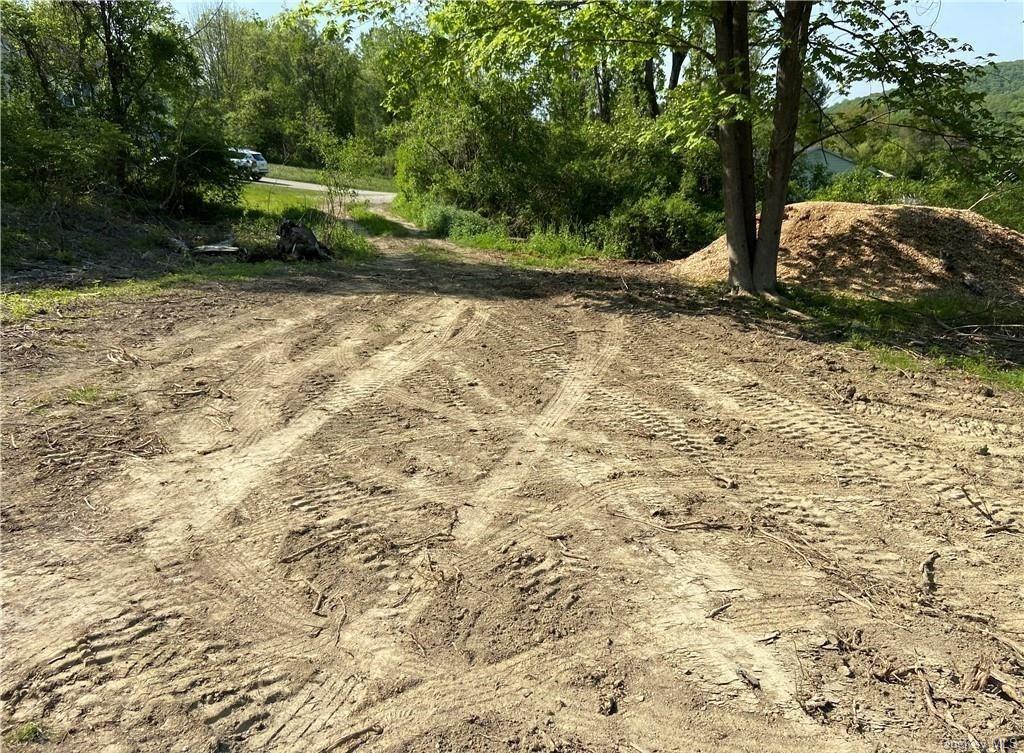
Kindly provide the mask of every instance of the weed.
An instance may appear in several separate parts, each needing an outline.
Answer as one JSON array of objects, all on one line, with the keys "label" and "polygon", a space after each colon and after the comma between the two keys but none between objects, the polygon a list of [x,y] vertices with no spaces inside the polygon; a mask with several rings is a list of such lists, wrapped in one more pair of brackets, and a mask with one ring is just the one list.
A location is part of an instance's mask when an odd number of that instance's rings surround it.
[{"label": "weed", "polygon": [[65,397],[65,401],[71,403],[86,406],[93,406],[102,403],[108,403],[115,402],[121,399],[121,395],[111,392],[104,392],[100,387],[89,385],[71,389],[69,389]]},{"label": "weed", "polygon": [[39,743],[45,741],[45,731],[41,724],[33,721],[29,721],[21,724],[14,728],[7,736],[9,742],[22,743]]},{"label": "weed", "polygon": [[365,205],[357,205],[349,209],[350,216],[371,235],[379,236],[384,235],[396,237],[405,237],[409,235],[409,231],[406,227],[375,212],[370,210]]},{"label": "weed", "polygon": [[972,345],[950,334],[955,327],[974,325],[1024,324],[1024,306],[1017,303],[999,303],[973,296],[947,294],[922,296],[911,300],[893,301],[806,290],[802,288],[787,288],[786,294],[793,308],[811,317],[811,326],[858,349],[870,352],[881,366],[903,372],[919,372],[926,365],[957,369],[1012,389],[1024,389],[1024,368],[1012,362],[1013,352],[1004,355],[993,342],[982,341]]}]

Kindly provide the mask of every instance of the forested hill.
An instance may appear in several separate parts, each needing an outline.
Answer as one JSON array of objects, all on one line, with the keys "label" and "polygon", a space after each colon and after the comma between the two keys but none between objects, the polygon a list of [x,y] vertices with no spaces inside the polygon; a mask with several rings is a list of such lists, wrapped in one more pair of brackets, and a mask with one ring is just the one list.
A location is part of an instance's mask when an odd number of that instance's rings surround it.
[{"label": "forested hill", "polygon": [[[985,93],[986,97],[986,105],[991,112],[999,117],[1009,118],[1012,113],[1024,113],[1024,60],[998,62],[991,66],[985,66],[985,72],[973,86],[974,90]],[[865,100],[870,99],[872,95],[840,101],[827,109],[833,113],[848,112],[854,106]]]},{"label": "forested hill", "polygon": [[1024,60],[1018,60],[998,63],[987,70],[985,74],[976,84],[974,88],[986,94],[986,105],[995,114],[999,116],[1006,116],[1013,112],[1019,113],[1024,112]]}]

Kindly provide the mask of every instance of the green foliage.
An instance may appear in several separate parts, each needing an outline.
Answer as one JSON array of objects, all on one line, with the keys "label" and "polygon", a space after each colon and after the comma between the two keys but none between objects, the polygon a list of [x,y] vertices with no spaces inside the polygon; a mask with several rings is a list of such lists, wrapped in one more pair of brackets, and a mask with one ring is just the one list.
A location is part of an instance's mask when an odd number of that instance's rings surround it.
[{"label": "green foliage", "polygon": [[1012,349],[1004,348],[1002,341],[995,340],[974,345],[964,343],[958,338],[949,338],[947,327],[978,324],[989,326],[1000,324],[1024,326],[1024,306],[1020,302],[998,303],[973,296],[943,294],[926,296],[904,301],[890,301],[791,288],[786,291],[787,299],[792,307],[810,318],[810,325],[825,334],[845,341],[855,348],[872,352],[882,366],[908,372],[918,371],[927,365],[956,368],[1009,388],[1024,389],[1024,367],[1011,365]]},{"label": "green foliage", "polygon": [[912,203],[943,207],[968,208],[978,202],[974,210],[991,220],[1024,233],[1024,182],[1013,180],[987,187],[967,178],[956,175],[948,175],[930,180],[915,180],[908,178],[885,178],[863,168],[841,176],[812,194],[814,200],[856,202],[876,204],[891,204]]},{"label": "green foliage", "polygon": [[33,201],[51,205],[67,203],[82,195],[108,191],[113,178],[109,167],[125,143],[122,133],[109,122],[93,117],[81,117],[62,126],[47,126],[25,92],[16,92],[3,98],[0,108],[3,124],[0,135],[5,198],[10,201]]},{"label": "green foliage", "polygon": [[349,209],[350,217],[370,234],[376,236],[385,235],[397,237],[404,237],[409,235],[409,231],[406,227],[375,212],[362,205],[357,205]]},{"label": "green foliage", "polygon": [[464,237],[485,233],[494,228],[494,224],[477,213],[434,201],[427,198],[408,198],[400,194],[392,206],[398,213],[435,237]]},{"label": "green foliage", "polygon": [[32,743],[42,743],[46,738],[45,730],[40,723],[34,721],[30,721],[16,725],[5,737],[8,742],[21,743],[25,744]]},{"label": "green foliage", "polygon": [[1008,120],[1020,122],[1024,119],[1024,59],[1015,61],[995,62],[985,67],[983,74],[971,85],[972,90],[985,94],[985,105],[995,116]]},{"label": "green foliage", "polygon": [[599,227],[598,232],[606,247],[627,258],[645,260],[659,260],[681,258],[702,248],[720,235],[723,231],[720,213],[702,209],[693,201],[679,194],[666,197],[654,194],[618,208]]}]

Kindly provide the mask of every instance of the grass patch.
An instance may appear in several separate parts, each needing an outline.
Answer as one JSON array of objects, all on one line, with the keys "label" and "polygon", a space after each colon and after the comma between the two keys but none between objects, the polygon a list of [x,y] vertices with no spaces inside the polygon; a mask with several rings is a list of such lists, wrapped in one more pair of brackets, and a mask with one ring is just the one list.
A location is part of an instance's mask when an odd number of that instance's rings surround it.
[{"label": "grass patch", "polygon": [[460,246],[501,252],[509,264],[516,267],[534,267],[564,269],[580,266],[581,261],[598,258],[613,258],[612,254],[606,253],[589,241],[566,230],[535,232],[525,239],[512,238],[499,229],[482,233],[451,236],[451,240]]},{"label": "grass patch", "polygon": [[496,251],[503,254],[507,263],[512,266],[566,269],[580,266],[581,260],[597,258],[618,258],[619,254],[602,249],[595,243],[569,228],[537,229],[526,238],[512,238],[504,227],[474,212],[420,198],[410,199],[400,195],[392,205],[392,210],[436,237],[447,238],[462,247]]},{"label": "grass patch", "polygon": [[66,402],[72,403],[85,406],[91,406],[103,403],[107,403],[116,402],[122,398],[119,394],[110,392],[105,392],[99,387],[90,385],[69,389],[65,397]]},{"label": "grass patch", "polygon": [[270,215],[283,215],[287,210],[304,209],[318,209],[327,201],[325,192],[298,189],[270,184],[250,183],[244,186],[241,193],[240,205],[243,210],[255,211]]},{"label": "grass patch", "polygon": [[40,743],[44,741],[46,736],[45,731],[41,724],[33,721],[29,721],[20,724],[8,733],[5,737],[8,742],[15,743]]},{"label": "grass patch", "polygon": [[421,242],[408,247],[409,251],[419,258],[429,262],[440,263],[450,262],[456,259],[456,255],[451,250],[425,242]]},{"label": "grass patch", "polygon": [[[334,262],[286,262],[274,260],[253,263],[234,261],[196,264],[192,269],[167,274],[147,280],[135,280],[77,288],[42,288],[30,291],[0,294],[0,317],[5,321],[18,321],[34,315],[47,313],[59,306],[84,307],[107,299],[134,300],[150,297],[180,288],[209,281],[246,281],[256,279],[316,274],[340,265],[347,265],[375,256],[373,249],[366,244],[367,251],[352,253],[336,258]],[[367,242],[353,234],[358,241]]]},{"label": "grass patch", "polygon": [[[1001,335],[998,325],[1024,325],[1024,304],[999,302],[973,296],[944,294],[924,296],[906,301],[891,301],[825,293],[790,287],[785,294],[793,308],[811,317],[811,325],[831,337],[841,340],[858,349],[870,352],[881,366],[906,373],[920,372],[926,365],[957,369],[1002,386],[1014,389],[1024,389],[1024,369],[1021,365],[1022,347],[1019,341]],[[975,325],[981,325],[977,336],[965,337],[958,333],[972,330]]]},{"label": "grass patch", "polygon": [[349,212],[352,218],[371,235],[380,236],[384,235],[396,237],[405,237],[409,235],[409,230],[401,224],[387,218],[363,205],[357,205],[350,208]]},{"label": "grass patch", "polygon": [[[287,180],[323,184],[325,180],[322,170],[315,168],[298,167],[275,164],[270,164],[269,177]],[[391,192],[395,191],[394,179],[386,176],[340,176],[341,183],[353,189],[374,191]]]}]

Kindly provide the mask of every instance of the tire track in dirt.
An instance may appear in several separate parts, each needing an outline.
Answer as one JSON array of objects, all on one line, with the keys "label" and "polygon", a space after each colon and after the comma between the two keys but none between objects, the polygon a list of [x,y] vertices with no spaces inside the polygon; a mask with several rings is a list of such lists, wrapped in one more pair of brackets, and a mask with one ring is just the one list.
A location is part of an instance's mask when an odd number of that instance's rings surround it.
[{"label": "tire track in dirt", "polygon": [[[521,433],[521,438],[508,451],[492,472],[479,483],[471,495],[476,502],[473,507],[460,507],[458,522],[453,530],[457,548],[468,550],[468,554],[455,559],[459,566],[471,569],[471,560],[478,556],[474,550],[481,539],[487,535],[495,516],[489,508],[500,509],[496,492],[514,487],[530,476],[531,469],[517,465],[516,460],[533,452],[542,453],[548,439],[585,398],[588,390],[617,351],[617,337],[611,345],[587,336],[565,371],[553,397]],[[463,674],[449,680],[451,686],[439,691],[432,680],[402,694],[401,712],[388,718],[387,728],[402,729],[402,739],[408,740],[429,716],[420,710],[416,699],[439,692],[447,694],[457,688],[459,696],[465,695],[467,702],[478,708],[487,699],[480,694],[490,692],[494,671],[490,669],[482,679]],[[392,626],[397,614],[414,615],[429,607],[430,592],[420,592],[408,598],[400,609],[381,606],[368,610],[355,622],[347,627],[343,635],[351,648],[352,633],[388,636],[383,645],[371,644],[362,651],[374,656],[374,675],[384,675],[388,667],[380,666],[380,655],[390,651],[395,639]],[[410,660],[411,656],[396,654],[393,660],[399,664]],[[379,718],[384,711],[371,703],[372,716]],[[279,733],[289,740],[291,721]],[[558,361],[557,357],[535,354],[545,360]],[[358,719],[350,718],[348,724],[358,724]],[[370,718],[364,710],[358,718]],[[506,698],[507,690],[495,697]],[[394,600],[394,595],[387,595],[386,600]],[[614,330],[621,331],[621,321]],[[380,517],[381,511],[377,510],[374,517]]]},{"label": "tire track in dirt", "polygon": [[[162,463],[166,471],[146,467],[147,476],[134,492],[118,500],[115,509],[135,519],[145,518],[147,502],[155,514],[145,523],[147,543],[146,559],[150,561],[174,560],[176,548],[187,535],[202,535],[209,526],[215,525],[227,501],[244,497],[282,453],[286,455],[321,427],[329,416],[368,397],[393,380],[399,380],[428,362],[442,345],[458,338],[471,338],[487,319],[486,313],[470,311],[465,304],[448,301],[440,304],[436,325],[428,328],[424,336],[403,340],[378,352],[364,369],[354,374],[346,385],[333,391],[319,404],[302,414],[279,433],[237,455],[231,467],[237,475],[225,474],[212,494],[222,507],[197,515],[192,496],[185,490],[173,498],[182,506],[172,515],[166,503],[153,510],[152,503],[162,499],[156,492],[164,478],[174,478],[176,459],[173,455]],[[142,582],[131,583],[133,576],[141,581],[153,578],[139,578],[138,567],[121,570],[124,576],[106,584],[119,593],[136,594],[130,597],[144,602],[171,584],[162,579],[153,591],[147,590]],[[258,594],[267,579],[261,580],[258,573],[249,567],[242,575],[250,579],[249,597]],[[212,472],[220,462],[209,461],[197,463]],[[189,523],[183,529],[175,519],[186,519]],[[216,721],[234,714],[233,707]],[[196,461],[189,457],[189,465],[197,465]],[[228,573],[237,577],[240,572]]]}]

